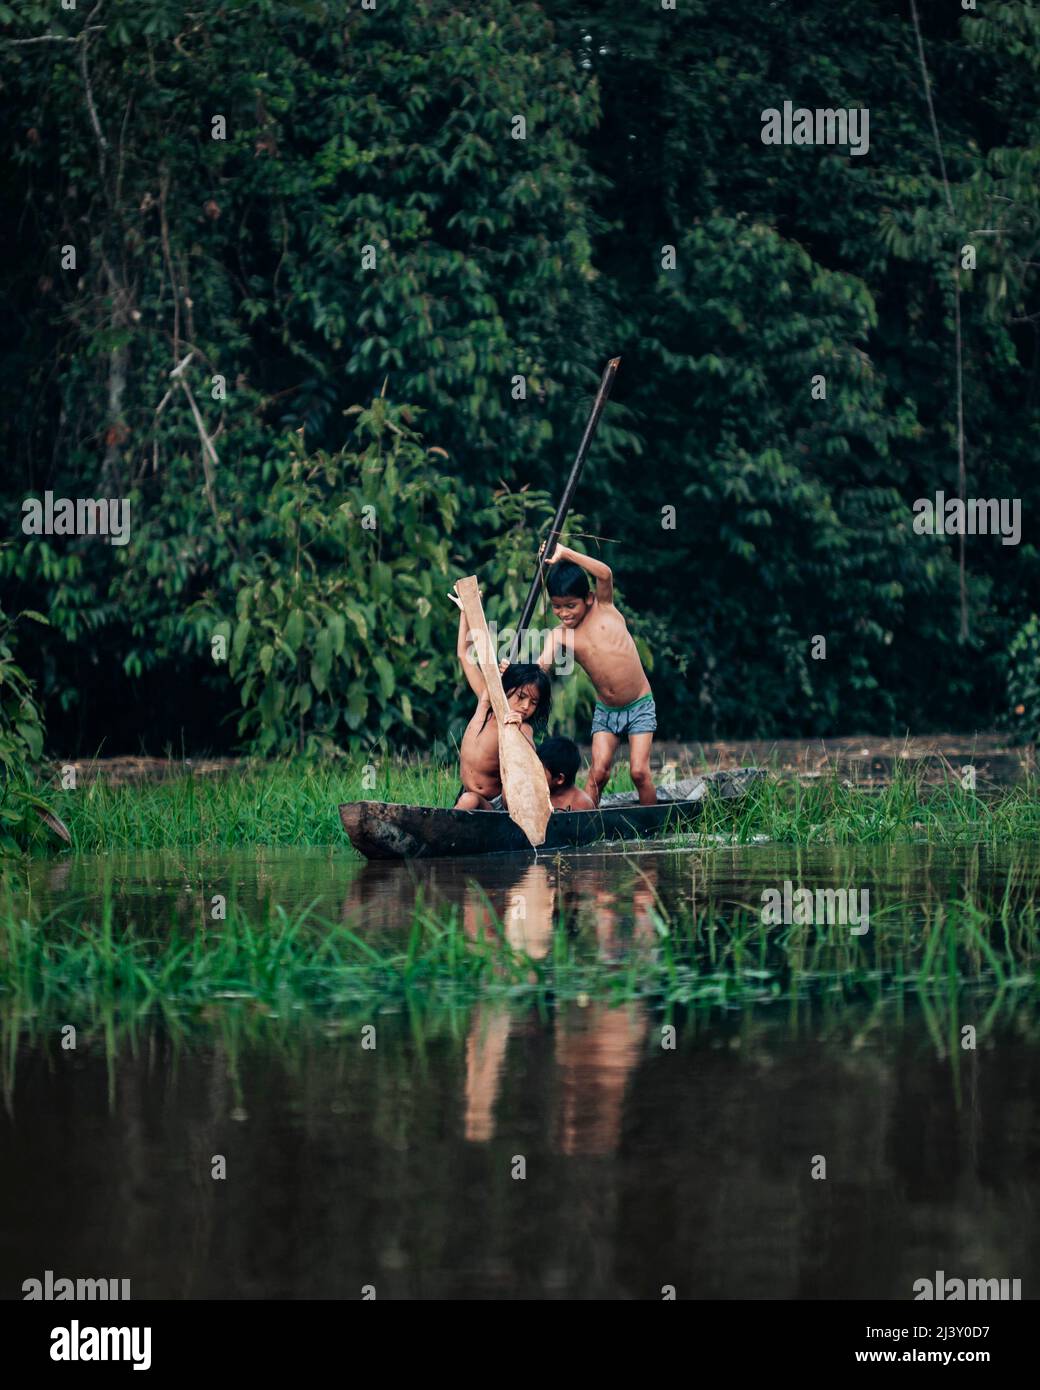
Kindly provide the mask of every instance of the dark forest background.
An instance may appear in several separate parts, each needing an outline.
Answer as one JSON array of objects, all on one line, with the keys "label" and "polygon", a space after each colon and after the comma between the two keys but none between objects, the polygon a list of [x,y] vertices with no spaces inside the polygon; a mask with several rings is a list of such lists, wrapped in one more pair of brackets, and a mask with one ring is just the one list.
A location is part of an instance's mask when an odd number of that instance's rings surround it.
[{"label": "dark forest background", "polygon": [[[377,0],[374,10],[317,0],[106,0],[67,11],[49,3],[0,3],[2,194],[0,389],[0,640],[26,728],[42,708],[52,752],[429,747],[468,709],[454,666],[455,611],[443,596],[455,577],[477,571],[500,623],[515,621],[541,531],[568,468],[605,358],[620,353],[622,367],[583,482],[570,543],[605,557],[652,666],[662,736],[694,738],[1010,728],[1035,733],[1040,667],[1035,513],[1040,502],[1037,261],[1040,248],[1040,15],[1031,5],[926,0],[918,9],[948,187],[933,135],[909,0],[677,0],[596,0],[596,4]],[[967,496],[1021,499],[1023,543],[968,537],[962,591],[957,538],[913,533],[914,499],[958,492],[956,343],[959,296]],[[67,498],[128,497],[131,544],[21,534],[22,501],[48,490]],[[788,100],[805,107],[869,107],[870,150],[762,145],[761,113]],[[583,734],[587,690],[572,682],[560,718]],[[826,401],[810,395],[815,374],[826,376]]]}]

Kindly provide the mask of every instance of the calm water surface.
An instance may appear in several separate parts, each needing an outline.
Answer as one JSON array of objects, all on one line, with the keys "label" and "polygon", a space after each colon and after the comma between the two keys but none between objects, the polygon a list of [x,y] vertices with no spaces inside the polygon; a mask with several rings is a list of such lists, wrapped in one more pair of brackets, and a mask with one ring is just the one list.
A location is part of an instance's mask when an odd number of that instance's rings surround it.
[{"label": "calm water surface", "polygon": [[[658,1298],[663,1284],[690,1298],[911,1298],[913,1280],[934,1275],[1021,1278],[1024,1298],[1040,1290],[1035,1224],[1040,1187],[1036,1013],[1031,992],[995,1010],[975,1052],[943,1045],[911,993],[882,1014],[876,989],[828,991],[826,978],[813,994],[663,1013],[648,998],[617,1005],[586,999],[537,1010],[498,1002],[430,1013],[419,1000],[377,1014],[378,1048],[363,1052],[356,1027],[335,1018],[264,1021],[243,1001],[230,1001],[182,1039],[151,1023],[64,1053],[54,1040],[12,1042],[18,1025],[5,1007],[4,1110],[0,1117],[0,1291],[18,1298],[22,1279],[43,1274],[130,1277],[133,1297],[357,1297],[371,1283],[380,1297]],[[870,888],[872,914],[897,903],[912,909],[969,895],[981,903],[1032,895],[1040,868],[1035,850],[900,848],[804,851],[760,845],[571,855],[543,862],[365,866],[329,851],[119,856],[33,865],[21,888],[58,917],[99,896],[106,875],[117,892],[117,915],[155,925],[201,920],[218,892],[259,913],[274,903],[349,922],[375,941],[405,931],[417,900],[456,911],[469,928],[495,912],[516,944],[545,957],[556,930],[583,932],[603,958],[620,961],[653,937],[661,914],[710,903],[759,905],[762,888],[782,884]],[[957,995],[958,1023],[980,1022],[995,1000],[981,987]],[[226,1157],[226,1181],[211,1178],[212,1156]],[[676,1026],[675,1050],[661,1048],[664,1024]],[[814,1155],[826,1158],[826,1181],[811,1178]],[[879,941],[889,929],[883,916],[870,929]]]}]

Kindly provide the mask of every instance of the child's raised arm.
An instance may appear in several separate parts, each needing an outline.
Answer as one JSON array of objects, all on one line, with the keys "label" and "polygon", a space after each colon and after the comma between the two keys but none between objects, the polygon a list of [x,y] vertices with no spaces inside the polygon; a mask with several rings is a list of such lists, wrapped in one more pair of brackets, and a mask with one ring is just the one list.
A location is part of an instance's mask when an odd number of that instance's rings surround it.
[{"label": "child's raised arm", "polygon": [[613,588],[612,571],[604,562],[581,554],[562,544],[557,544],[551,556],[547,557],[546,563],[553,564],[562,559],[570,560],[592,575],[596,582],[596,601],[605,606],[613,606]]},{"label": "child's raised arm", "polygon": [[465,613],[460,610],[460,616],[457,643],[457,655],[464,674],[474,694],[481,697],[487,694],[486,683],[478,665],[469,659],[469,629]]}]

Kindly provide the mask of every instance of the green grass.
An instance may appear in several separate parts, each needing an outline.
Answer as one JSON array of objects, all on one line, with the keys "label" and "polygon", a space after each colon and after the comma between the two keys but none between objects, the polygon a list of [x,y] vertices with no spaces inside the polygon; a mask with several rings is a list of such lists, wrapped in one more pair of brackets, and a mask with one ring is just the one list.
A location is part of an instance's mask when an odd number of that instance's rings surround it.
[{"label": "green grass", "polygon": [[70,830],[74,849],[83,852],[174,847],[232,848],[253,845],[337,846],[352,854],[336,810],[340,803],[368,799],[441,806],[452,806],[458,791],[458,771],[416,762],[384,762],[377,771],[374,786],[366,786],[365,766],[330,762],[310,764],[284,763],[263,764],[226,775],[200,776],[182,773],[157,782],[111,785],[99,780],[74,790],[53,793],[51,803]]},{"label": "green grass", "polygon": [[365,935],[359,922],[320,920],[309,908],[290,914],[277,905],[254,917],[229,904],[227,921],[184,926],[117,920],[117,901],[109,885],[100,900],[73,913],[67,904],[48,913],[8,892],[0,899],[0,1015],[87,1025],[104,1016],[138,1019],[157,1014],[202,1020],[232,1000],[281,1019],[300,1013],[332,1017],[346,1010],[373,1010],[415,999],[452,1006],[493,998],[542,1006],[583,997],[615,1003],[642,998],[663,1007],[699,1005],[731,1009],[762,1002],[883,1000],[895,993],[913,995],[942,1020],[964,1000],[974,1000],[973,1024],[1009,998],[1036,1006],[1040,981],[1040,909],[1034,897],[1005,891],[985,901],[895,903],[872,909],[870,931],[859,937],[840,925],[766,926],[755,907],[720,904],[669,914],[661,903],[650,915],[651,929],[629,939],[625,950],[604,959],[593,926],[558,922],[547,954],[538,960],[509,944],[499,921],[473,938],[464,931],[456,907],[432,911],[418,898],[410,920],[390,936]]},{"label": "green grass", "polygon": [[745,844],[761,836],[778,843],[806,846],[822,844],[855,845],[906,843],[955,844],[1027,842],[1040,842],[1040,790],[1034,782],[983,795],[963,789],[956,777],[932,786],[911,773],[898,775],[890,785],[876,789],[856,788],[836,777],[802,784],[791,778],[772,777],[756,784],[738,804],[714,801],[698,824],[698,833],[722,832]]},{"label": "green grass", "polygon": [[[262,765],[223,776],[178,775],[160,782],[111,786],[101,781],[51,795],[53,806],[71,830],[74,850],[82,852],[179,847],[233,848],[254,845],[334,846],[350,854],[336,811],[339,803],[366,798],[450,807],[458,789],[457,770],[413,761],[383,761],[373,787],[366,787],[362,766],[335,763]],[[699,833],[722,833],[748,843],[759,837],[790,844],[871,844],[920,841],[940,844],[1040,840],[1040,800],[1035,783],[984,796],[963,790],[956,778],[941,786],[924,786],[912,775],[901,775],[886,789],[872,791],[846,786],[837,778],[804,786],[789,778],[771,777],[740,803],[713,802],[699,826]],[[41,830],[37,845],[41,850],[58,852],[57,843]],[[619,769],[611,790],[629,789],[628,769]]]}]

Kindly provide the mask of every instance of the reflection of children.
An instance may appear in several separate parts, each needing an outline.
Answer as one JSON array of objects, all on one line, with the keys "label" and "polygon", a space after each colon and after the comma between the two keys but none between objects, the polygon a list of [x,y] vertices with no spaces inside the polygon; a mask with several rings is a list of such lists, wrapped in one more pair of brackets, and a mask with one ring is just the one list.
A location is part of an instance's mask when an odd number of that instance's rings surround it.
[{"label": "reflection of children", "polygon": [[572,740],[561,737],[553,737],[543,741],[537,748],[538,755],[545,769],[553,810],[578,811],[596,809],[592,799],[584,792],[575,786],[575,780],[580,764],[580,751]]},{"label": "reflection of children", "polygon": [[556,1149],[565,1155],[614,1155],[620,1143],[628,1079],[637,1069],[651,1024],[645,1004],[638,1002],[619,1008],[606,1001],[594,1001],[586,1007],[569,1006],[557,1011],[555,1027],[555,1053],[559,1077],[555,1089],[558,1096]]},{"label": "reflection of children", "polygon": [[[607,565],[559,544],[545,562],[553,567],[546,582],[553,611],[562,626],[551,631],[539,660],[539,667],[550,669],[568,631],[572,632],[574,659],[584,668],[598,695],[592,726],[592,763],[585,789],[596,805],[610,775],[610,769],[621,735],[628,735],[631,777],[643,805],[657,802],[649,764],[650,750],[657,725],[654,699],[634,641],[620,612],[614,607],[612,573]],[[586,569],[596,580],[595,596],[590,595]]]},{"label": "reflection of children", "polygon": [[[485,680],[477,665],[468,658],[469,631],[464,612],[460,616],[457,645],[457,654],[467,681],[478,698],[476,708],[464,734],[460,750],[460,771],[462,787],[454,809],[467,810],[491,810],[490,801],[502,792],[499,762],[498,731]],[[502,674],[502,683],[510,709],[505,722],[519,724],[521,731],[533,745],[534,739],[532,725],[543,726],[548,719],[551,701],[550,682],[544,671],[532,664],[513,664],[506,667]]]}]

